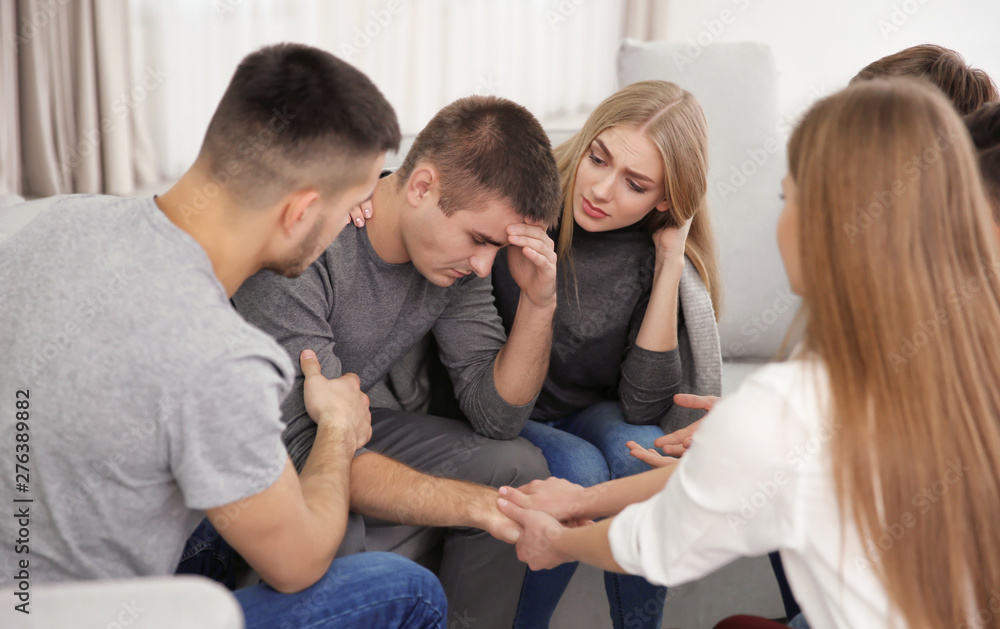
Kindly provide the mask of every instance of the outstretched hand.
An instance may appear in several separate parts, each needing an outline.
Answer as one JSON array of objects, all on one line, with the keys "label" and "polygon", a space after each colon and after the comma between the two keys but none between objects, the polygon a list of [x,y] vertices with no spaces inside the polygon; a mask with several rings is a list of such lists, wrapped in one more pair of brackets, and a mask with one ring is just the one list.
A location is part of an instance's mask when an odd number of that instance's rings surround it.
[{"label": "outstretched hand", "polygon": [[[653,467],[663,467],[678,463],[677,457],[683,456],[693,442],[693,438],[702,420],[698,420],[686,427],[660,437],[654,441],[654,447],[662,449],[662,455],[654,448],[646,449],[634,441],[629,441],[626,445],[630,450],[630,454]],[[721,398],[714,396],[702,396],[691,394],[675,394],[674,399],[675,404],[688,408],[710,411]]]}]

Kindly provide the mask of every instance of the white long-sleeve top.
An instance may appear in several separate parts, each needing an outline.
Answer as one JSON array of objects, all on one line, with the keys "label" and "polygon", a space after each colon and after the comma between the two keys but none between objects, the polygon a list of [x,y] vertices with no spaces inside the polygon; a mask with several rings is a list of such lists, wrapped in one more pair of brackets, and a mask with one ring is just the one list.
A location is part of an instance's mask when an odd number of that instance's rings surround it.
[{"label": "white long-sleeve top", "polygon": [[[619,514],[610,527],[609,540],[614,559],[628,572],[641,575],[656,584],[671,586],[697,579],[742,556],[758,556],[774,550],[780,551],[789,583],[813,629],[841,628],[854,629],[889,627],[889,607],[886,592],[871,568],[883,552],[891,552],[892,532],[905,535],[906,523],[887,523],[891,534],[866,553],[853,522],[845,523],[836,502],[829,445],[836,428],[828,417],[829,384],[823,367],[814,361],[796,360],[764,367],[749,377],[737,392],[716,405],[700,426],[694,441],[663,490],[645,502],[631,505]],[[921,505],[910,512],[916,521],[922,516]],[[898,627],[905,627],[897,613]]]}]

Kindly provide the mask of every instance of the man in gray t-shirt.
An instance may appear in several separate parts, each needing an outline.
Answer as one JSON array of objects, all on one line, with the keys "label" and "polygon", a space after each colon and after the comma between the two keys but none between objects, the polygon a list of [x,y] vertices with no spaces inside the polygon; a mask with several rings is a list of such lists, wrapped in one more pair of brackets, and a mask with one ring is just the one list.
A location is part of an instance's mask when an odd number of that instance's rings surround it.
[{"label": "man in gray t-shirt", "polygon": [[[555,302],[555,252],[544,227],[555,222],[559,211],[559,179],[548,140],[537,121],[524,108],[498,97],[469,97],[443,108],[417,137],[400,170],[381,179],[373,195],[374,215],[364,230],[347,229],[300,278],[288,279],[265,271],[249,279],[233,300],[246,319],[273,335],[293,357],[304,347],[315,348],[328,378],[355,371],[374,403],[395,407],[372,410],[373,439],[352,465],[351,508],[366,519],[352,518],[349,539],[341,550],[388,549],[407,554],[426,547],[413,541],[412,536],[445,535],[440,574],[454,619],[473,617],[490,626],[511,626],[525,569],[508,542],[520,531],[498,511],[496,486],[524,484],[549,474],[540,450],[518,437],[546,375]],[[411,383],[383,379],[428,332],[434,336],[468,423],[402,410],[400,389]],[[497,250],[509,244],[514,276],[523,290],[517,318],[507,339],[493,304],[489,274]],[[313,446],[316,431],[297,395],[301,377],[282,408],[285,441],[294,462],[302,461]],[[448,529],[413,529],[392,525],[397,523]]]},{"label": "man in gray t-shirt", "polygon": [[[267,583],[237,591],[249,627],[273,627],[280,616],[311,627],[351,614],[362,627],[399,617],[421,626],[441,626],[444,596],[430,572],[387,554],[349,563],[334,559],[346,527],[352,455],[371,435],[368,402],[355,375],[326,380],[313,352],[296,356],[307,379],[297,394],[317,426],[315,446],[297,475],[281,441],[280,405],[297,373],[285,351],[269,336],[245,322],[228,300],[246,278],[263,267],[288,276],[298,275],[340,233],[350,207],[371,196],[386,151],[397,149],[400,135],[392,109],[365,75],[329,54],[307,46],[284,44],[258,50],[242,61],[217,110],[196,163],[162,197],[131,199],[103,196],[70,196],[33,202],[38,216],[0,246],[0,440],[17,462],[19,477],[0,482],[0,500],[19,509],[18,526],[0,526],[0,589],[14,589],[20,613],[32,612],[32,586],[50,582],[173,574],[188,536],[205,514]],[[319,583],[329,594],[322,603],[303,591]],[[338,164],[342,172],[331,178],[329,164]]]}]

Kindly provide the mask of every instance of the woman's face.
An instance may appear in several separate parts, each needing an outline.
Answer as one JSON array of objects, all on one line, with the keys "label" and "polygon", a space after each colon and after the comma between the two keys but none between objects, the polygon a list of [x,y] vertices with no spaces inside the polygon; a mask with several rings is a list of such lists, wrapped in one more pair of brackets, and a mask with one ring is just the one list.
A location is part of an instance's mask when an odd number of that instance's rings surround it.
[{"label": "woman's face", "polygon": [[799,222],[798,191],[794,181],[790,175],[786,175],[782,181],[784,204],[783,209],[777,224],[777,238],[779,249],[792,292],[802,296],[802,281],[801,260],[799,248]]},{"label": "woman's face", "polygon": [[576,223],[587,232],[599,232],[613,230],[636,223],[652,210],[667,211],[671,204],[666,200],[662,157],[654,144],[634,127],[610,127],[599,134],[586,151],[578,166],[573,194],[573,212]]}]

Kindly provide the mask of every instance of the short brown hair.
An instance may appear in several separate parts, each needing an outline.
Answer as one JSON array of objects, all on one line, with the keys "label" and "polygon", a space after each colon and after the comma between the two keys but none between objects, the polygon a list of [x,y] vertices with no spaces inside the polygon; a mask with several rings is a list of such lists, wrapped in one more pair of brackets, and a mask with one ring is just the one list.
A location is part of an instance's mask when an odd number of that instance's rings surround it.
[{"label": "short brown hair", "polygon": [[1000,103],[992,103],[984,106],[964,118],[976,148],[985,189],[993,207],[994,220],[1000,224]]},{"label": "short brown hair", "polygon": [[967,115],[986,103],[1000,100],[996,84],[983,70],[970,67],[956,51],[933,44],[923,44],[908,48],[880,59],[863,68],[851,81],[890,76],[907,76],[923,78],[937,86],[951,101],[960,114]]},{"label": "short brown hair", "polygon": [[297,188],[315,187],[335,196],[346,186],[354,185],[363,172],[360,158],[398,149],[402,135],[393,109],[369,78],[351,65],[320,49],[300,44],[285,43],[265,47],[246,56],[240,63],[209,124],[199,156],[214,173],[233,183],[232,192],[243,206],[261,207]]},{"label": "short brown hair", "polygon": [[518,215],[527,220],[552,225],[558,221],[560,189],[559,177],[549,140],[541,125],[527,109],[509,100],[493,96],[469,96],[455,101],[439,111],[418,135],[399,169],[400,181],[406,181],[420,161],[425,160],[434,165],[441,174],[441,192],[439,206],[447,216],[460,209],[475,209],[485,195],[497,195],[511,204]]}]

